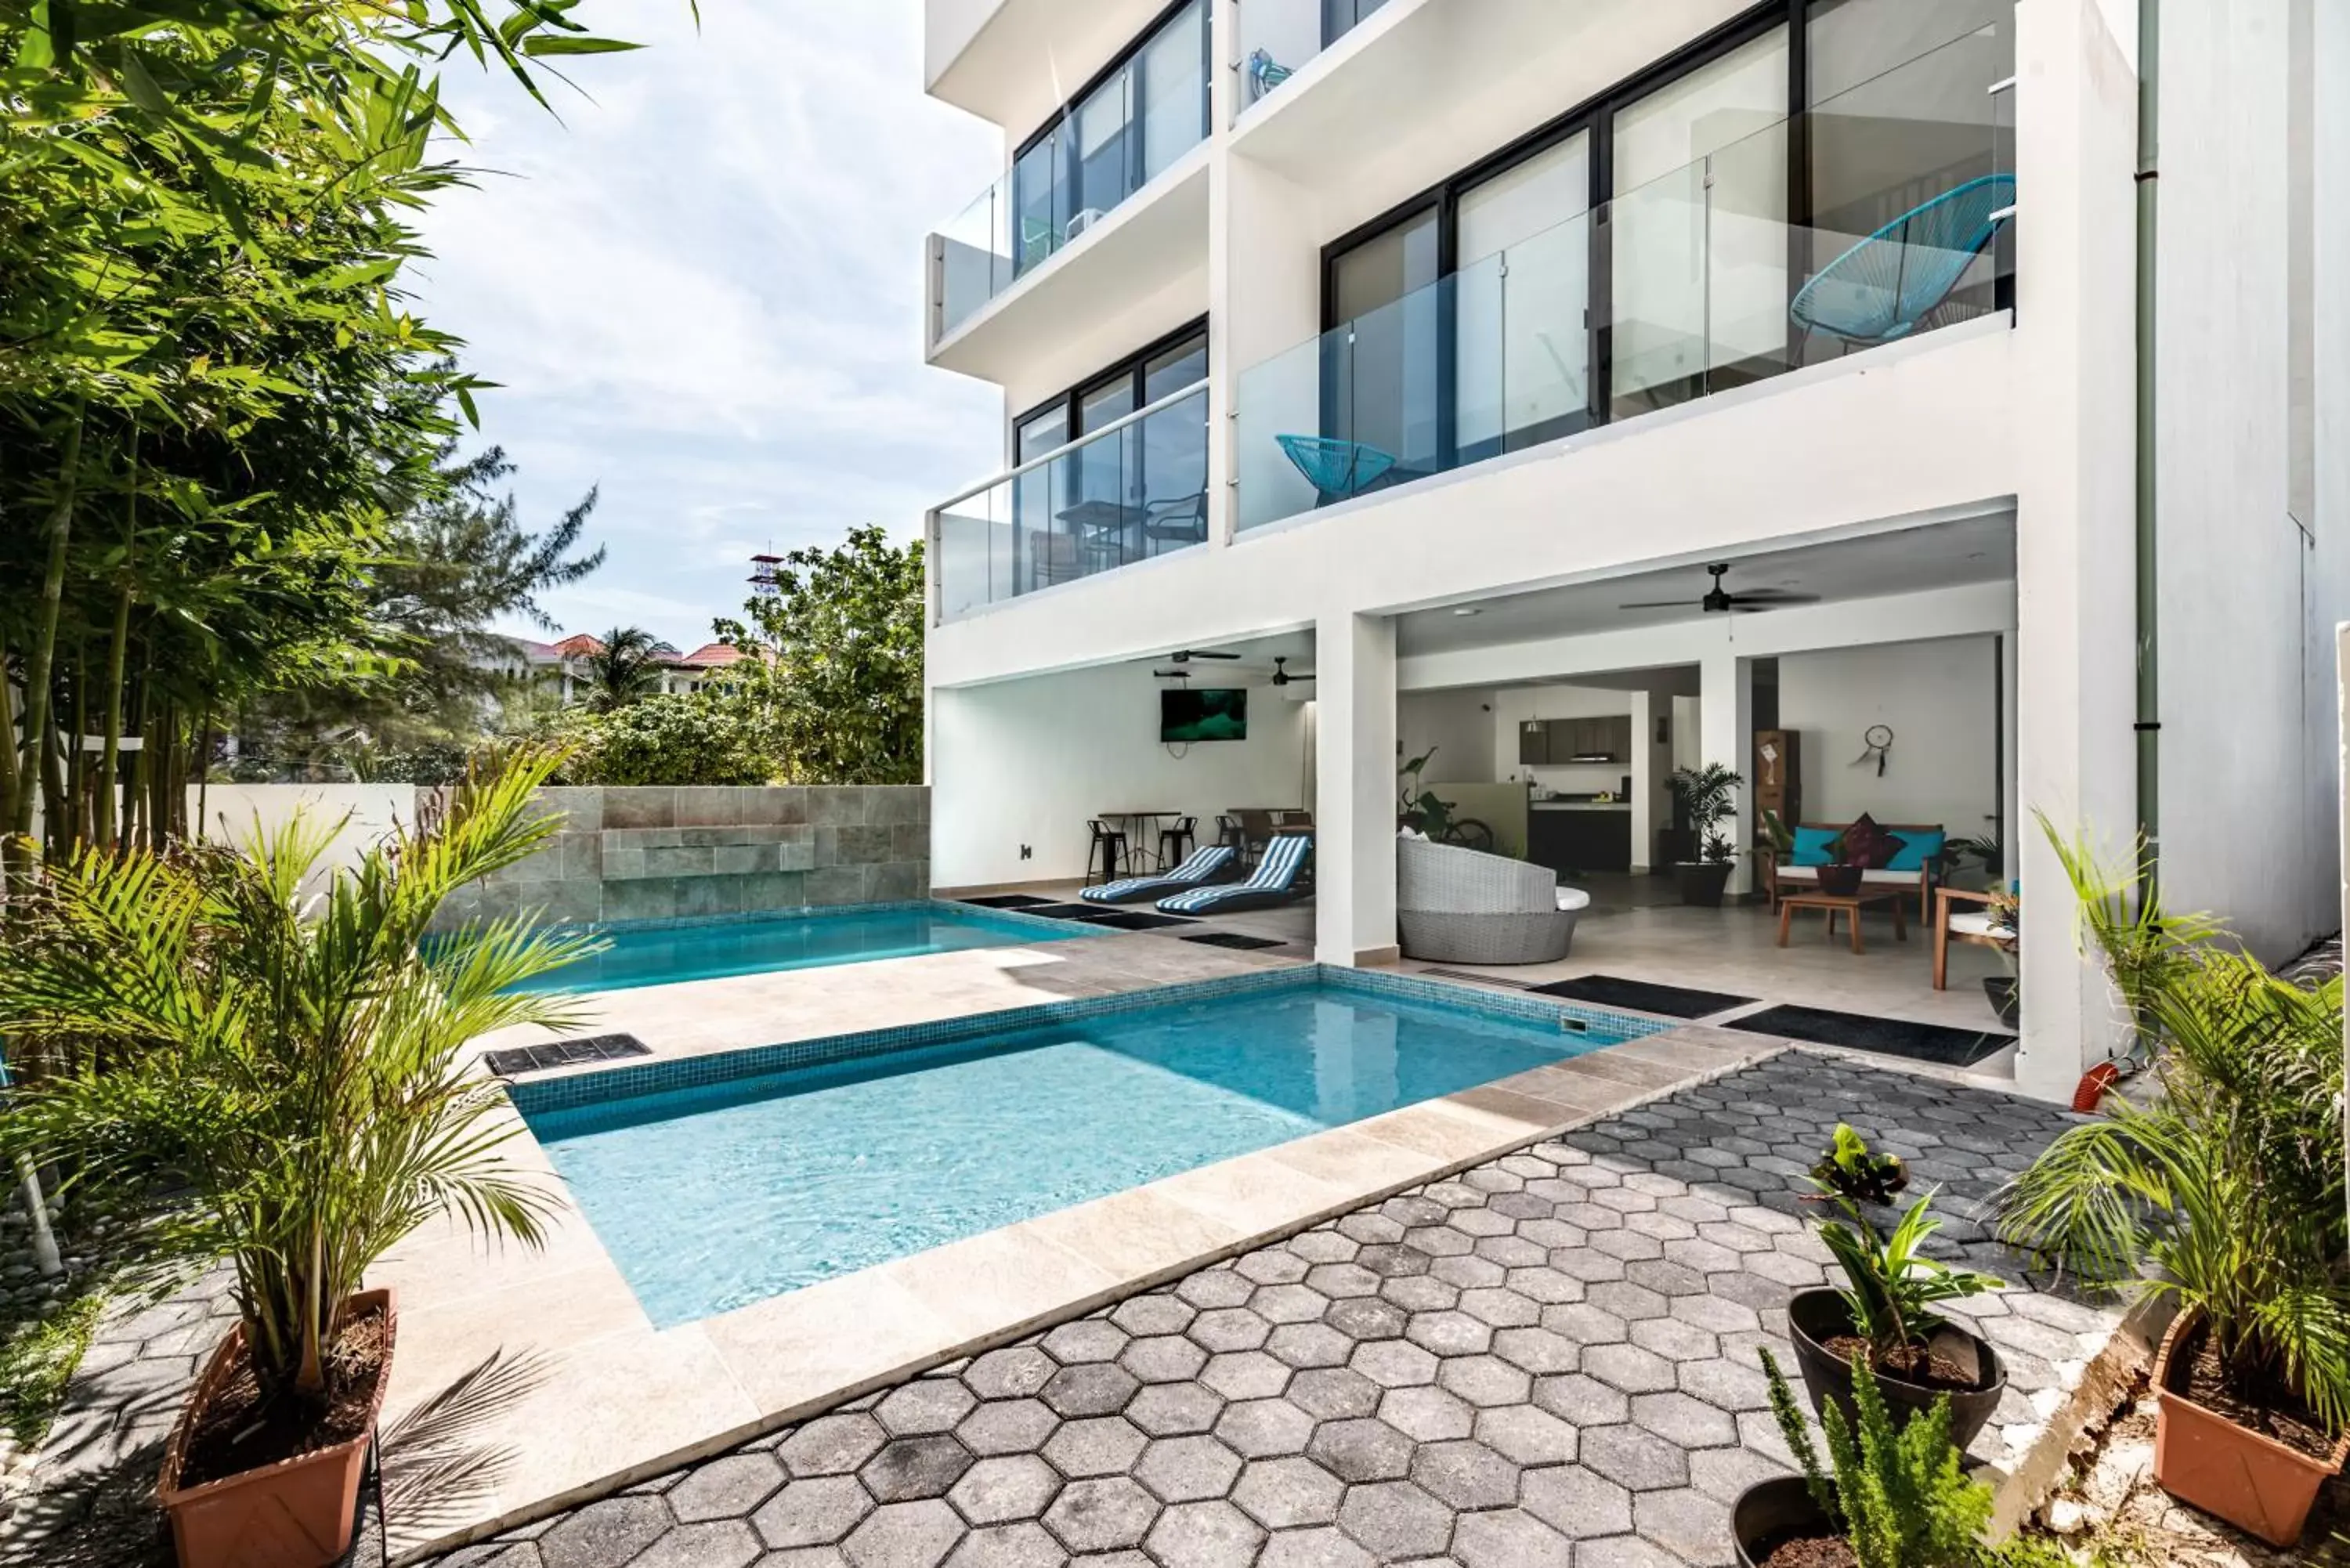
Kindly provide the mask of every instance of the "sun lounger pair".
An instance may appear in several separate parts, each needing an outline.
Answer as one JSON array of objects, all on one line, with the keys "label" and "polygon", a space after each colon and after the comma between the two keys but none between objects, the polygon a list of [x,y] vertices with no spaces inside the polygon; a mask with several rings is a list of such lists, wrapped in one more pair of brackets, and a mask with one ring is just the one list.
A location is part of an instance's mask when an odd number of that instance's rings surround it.
[{"label": "sun lounger pair", "polygon": [[1154,901],[1162,912],[1196,918],[1284,905],[1305,896],[1313,837],[1306,834],[1277,834],[1269,840],[1256,870],[1244,881],[1216,886],[1213,879],[1227,871],[1236,856],[1230,845],[1202,846],[1172,872],[1159,876],[1129,878],[1082,889],[1079,897],[1087,903],[1110,905]]}]

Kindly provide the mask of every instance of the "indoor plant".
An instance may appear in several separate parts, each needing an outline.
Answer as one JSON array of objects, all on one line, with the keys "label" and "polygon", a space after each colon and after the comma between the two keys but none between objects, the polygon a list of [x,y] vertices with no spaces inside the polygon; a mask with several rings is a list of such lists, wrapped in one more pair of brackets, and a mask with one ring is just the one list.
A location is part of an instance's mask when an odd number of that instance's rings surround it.
[{"label": "indoor plant", "polygon": [[1701,847],[1698,860],[1679,863],[1675,867],[1681,900],[1687,906],[1720,908],[1735,860],[1735,848],[1719,825],[1736,816],[1735,793],[1743,784],[1740,774],[1721,763],[1710,763],[1700,769],[1676,768],[1667,782],[1680,818]]},{"label": "indoor plant", "polygon": [[367,1269],[425,1222],[452,1210],[481,1230],[536,1242],[548,1198],[498,1158],[500,1093],[460,1059],[466,1040],[525,1022],[565,1028],[578,1016],[561,996],[508,992],[597,945],[513,919],[425,942],[433,917],[451,892],[532,855],[561,824],[531,806],[557,756],[539,752],[456,786],[447,810],[368,849],[353,869],[327,871],[320,861],[340,824],[296,818],[238,848],[203,843],[161,855],[91,851],[57,868],[30,893],[0,971],[0,1027],[44,1058],[0,1119],[0,1143],[99,1185],[168,1186],[185,1197],[153,1236],[159,1266],[228,1264],[240,1322],[206,1365],[167,1449],[161,1489],[182,1564],[319,1568],[348,1546],[358,1483],[388,1375],[397,1322],[390,1293],[364,1291]]},{"label": "indoor plant", "polygon": [[[1929,1214],[1934,1193],[1922,1194],[1881,1237],[1839,1168],[1837,1177],[1814,1179],[1846,1220],[1821,1221],[1818,1233],[1846,1276],[1846,1288],[1802,1291],[1789,1303],[1790,1334],[1807,1388],[1817,1408],[1836,1408],[1853,1419],[1856,1384],[1874,1384],[1877,1396],[1908,1417],[1947,1401],[1955,1439],[1962,1448],[1987,1424],[2005,1389],[2007,1376],[1990,1344],[1935,1314],[1931,1306],[2000,1287],[1997,1278],[1949,1266],[1924,1255],[1923,1243],[1939,1226]],[[1863,1143],[1853,1164],[1866,1172],[1869,1157]],[[1849,1128],[1838,1127],[1840,1146]]]},{"label": "indoor plant", "polygon": [[2111,1116],[2067,1128],[2002,1196],[2002,1225],[2009,1239],[2046,1251],[2092,1282],[2168,1297],[2179,1310],[2157,1358],[2156,1480],[2175,1495],[2282,1547],[2297,1540],[2319,1486],[2350,1454],[2350,1225],[2345,1220],[2341,977],[2308,988],[2272,974],[2251,955],[2203,939],[2212,922],[2170,917],[2077,847],[2056,847],[2080,898],[2084,927],[2151,1048],[2157,1092],[2137,1105],[2116,1097]]},{"label": "indoor plant", "polygon": [[1748,1568],[1780,1568],[1780,1562],[1814,1568],[1844,1561],[1864,1568],[1954,1568],[2000,1559],[1980,1542],[1992,1509],[1991,1490],[1964,1475],[1947,1404],[1939,1400],[1897,1430],[1885,1402],[1866,1380],[1857,1387],[1854,1417],[1833,1405],[1821,1411],[1830,1460],[1825,1466],[1775,1360],[1767,1349],[1762,1352],[1774,1417],[1803,1474],[1766,1480],[1745,1489],[1732,1509],[1732,1534],[1739,1559]]}]

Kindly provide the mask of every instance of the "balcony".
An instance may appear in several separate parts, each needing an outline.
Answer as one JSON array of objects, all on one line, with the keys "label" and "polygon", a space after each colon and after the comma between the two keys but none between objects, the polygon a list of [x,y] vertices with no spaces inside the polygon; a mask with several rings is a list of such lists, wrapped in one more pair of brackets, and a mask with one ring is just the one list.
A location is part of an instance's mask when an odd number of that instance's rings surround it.
[{"label": "balcony", "polygon": [[[1207,0],[1193,0],[1134,43],[1126,57],[1025,146],[1013,167],[930,241],[931,283],[928,343],[932,362],[983,377],[994,368],[981,326],[1008,296],[1029,291],[1045,275],[1075,273],[1063,257],[1081,250],[1113,253],[1095,269],[1125,276],[1111,303],[1123,307],[1205,260],[1207,161],[1201,148],[1209,129]],[[1063,321],[1072,301],[1056,296],[1055,320]],[[1145,222],[1142,210],[1161,203],[1170,209]],[[1118,231],[1126,233],[1121,243],[1101,244]]]},{"label": "balcony", "polygon": [[[1991,313],[2012,300],[2012,86],[1982,38],[1970,35],[1818,104],[1738,136],[1700,159],[1242,372],[1236,386],[1237,527],[1254,529],[1357,498]],[[1790,223],[1791,192],[1805,192],[1814,220]]]},{"label": "balcony", "polygon": [[930,95],[1019,134],[1042,122],[1062,101],[1066,92],[1145,29],[1165,9],[1166,0],[926,0],[925,17],[926,88]]},{"label": "balcony", "polygon": [[1203,379],[943,504],[930,514],[929,534],[936,620],[944,624],[1002,602],[1207,543],[1208,382]]}]

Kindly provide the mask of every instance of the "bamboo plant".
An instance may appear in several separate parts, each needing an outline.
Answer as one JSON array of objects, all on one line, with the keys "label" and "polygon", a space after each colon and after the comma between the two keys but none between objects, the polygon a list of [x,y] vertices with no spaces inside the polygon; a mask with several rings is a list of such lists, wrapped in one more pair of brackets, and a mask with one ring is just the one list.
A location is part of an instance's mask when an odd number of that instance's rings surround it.
[{"label": "bamboo plant", "polygon": [[0,1146],[75,1172],[75,1181],[144,1189],[161,1184],[186,1195],[157,1236],[160,1256],[184,1268],[227,1262],[257,1378],[268,1397],[322,1398],[340,1310],[380,1258],[426,1222],[452,1210],[483,1232],[538,1242],[550,1200],[498,1152],[513,1130],[496,1087],[470,1071],[461,1048],[481,1033],[525,1023],[567,1028],[577,1017],[565,997],[513,989],[594,949],[592,939],[511,919],[432,937],[434,917],[453,892],[537,852],[560,823],[533,810],[533,793],[560,759],[543,751],[463,783],[430,823],[397,830],[344,871],[321,866],[340,823],[301,816],[238,847],[203,844],[163,856],[135,849],[84,852],[39,884],[0,964],[0,1028],[50,1058],[0,1116]]}]

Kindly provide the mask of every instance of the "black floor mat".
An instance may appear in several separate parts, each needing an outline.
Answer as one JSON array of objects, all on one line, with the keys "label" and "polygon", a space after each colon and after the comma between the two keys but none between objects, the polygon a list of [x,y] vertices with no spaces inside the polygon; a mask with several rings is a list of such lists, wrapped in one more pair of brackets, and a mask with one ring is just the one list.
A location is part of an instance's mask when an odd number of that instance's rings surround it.
[{"label": "black floor mat", "polygon": [[1531,988],[1534,992],[1603,1007],[1621,1007],[1675,1018],[1698,1019],[1755,1002],[1756,998],[1656,983],[1603,974],[1585,976]]},{"label": "black floor mat", "polygon": [[1722,1027],[1877,1053],[1950,1066],[1969,1067],[2015,1043],[2015,1036],[1990,1029],[1981,1032],[1793,1005],[1780,1005],[1727,1023]]},{"label": "black floor mat", "polygon": [[1053,903],[1050,899],[1024,894],[1003,894],[959,898],[957,901],[978,907],[1003,909],[1026,909]]},{"label": "black floor mat", "polygon": [[1207,931],[1184,936],[1179,940],[1216,947],[1238,950],[1255,950],[1283,947],[1288,945],[1279,940],[1233,932]]},{"label": "black floor mat", "polygon": [[650,1056],[651,1050],[631,1034],[616,1033],[568,1040],[537,1046],[484,1053],[484,1061],[493,1074],[503,1077],[593,1062]]},{"label": "black floor mat", "polygon": [[1187,919],[1139,910],[1123,910],[1097,915],[1090,923],[1121,930],[1140,931],[1191,925],[1196,923]]},{"label": "black floor mat", "polygon": [[1070,903],[1045,903],[1021,908],[1020,913],[1042,918],[1089,923],[1097,922],[1117,913],[1113,908],[1104,905],[1074,902]]}]

